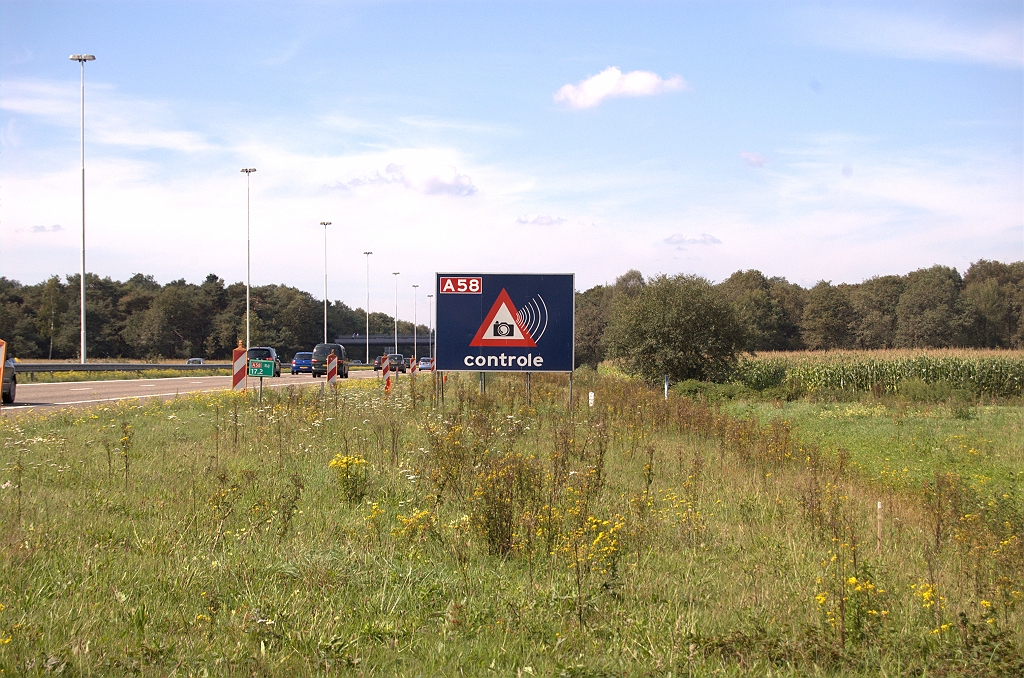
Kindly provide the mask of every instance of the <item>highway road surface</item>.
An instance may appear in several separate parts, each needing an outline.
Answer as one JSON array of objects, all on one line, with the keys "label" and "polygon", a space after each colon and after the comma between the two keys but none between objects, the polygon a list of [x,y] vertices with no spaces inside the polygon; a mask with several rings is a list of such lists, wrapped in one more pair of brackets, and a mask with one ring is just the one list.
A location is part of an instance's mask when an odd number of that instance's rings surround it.
[{"label": "highway road surface", "polygon": [[[178,395],[192,392],[215,391],[230,388],[231,376],[190,377],[192,376],[167,378],[47,383],[18,382],[16,392],[16,402],[11,405],[3,405],[1,411],[6,414],[72,407],[85,407],[134,398],[172,398]],[[323,378],[314,379],[308,374],[293,375],[283,371],[280,378],[268,378],[264,380],[264,388],[279,388],[291,385],[314,385],[323,383]],[[350,378],[375,378],[379,374],[371,370],[350,371]],[[258,384],[258,379],[251,379],[250,384]]]}]

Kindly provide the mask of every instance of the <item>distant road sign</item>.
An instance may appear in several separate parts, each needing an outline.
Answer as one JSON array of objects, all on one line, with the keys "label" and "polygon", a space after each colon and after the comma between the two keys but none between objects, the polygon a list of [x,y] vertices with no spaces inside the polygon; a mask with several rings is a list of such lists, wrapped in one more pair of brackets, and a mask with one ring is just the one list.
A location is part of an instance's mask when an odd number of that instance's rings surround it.
[{"label": "distant road sign", "polygon": [[574,368],[574,274],[436,274],[436,300],[437,318],[435,367],[443,371],[543,372],[571,372]]},{"label": "distant road sign", "polygon": [[274,361],[268,360],[258,360],[254,359],[249,361],[248,368],[248,376],[253,377],[274,377]]}]

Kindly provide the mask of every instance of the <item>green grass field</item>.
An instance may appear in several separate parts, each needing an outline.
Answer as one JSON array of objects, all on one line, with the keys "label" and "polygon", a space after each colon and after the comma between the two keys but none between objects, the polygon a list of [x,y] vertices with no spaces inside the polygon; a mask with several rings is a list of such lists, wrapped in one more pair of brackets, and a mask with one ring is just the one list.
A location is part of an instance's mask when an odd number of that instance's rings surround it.
[{"label": "green grass field", "polygon": [[[337,389],[295,388],[264,393],[264,403],[227,393],[4,419],[0,516],[0,669],[11,675],[377,675],[634,676],[729,675],[1019,675],[1024,669],[1021,405],[914,404],[892,398],[841,403],[732,401],[713,406],[674,395],[669,400],[624,378],[578,372],[570,410],[565,377],[534,375],[529,404],[522,378],[497,377],[481,397],[471,375],[451,375],[444,408],[430,406],[430,377],[401,379],[397,391],[385,397],[376,380],[342,382]],[[877,542],[877,501],[882,501],[882,543]]]},{"label": "green grass field", "polygon": [[742,417],[754,416],[764,421],[779,417],[790,423],[802,440],[817,444],[832,454],[842,448],[851,452],[851,464],[863,477],[899,490],[918,488],[938,473],[955,472],[981,485],[1022,497],[1024,489],[1024,410],[1018,405],[992,405],[968,406],[958,403],[929,404],[882,401],[866,398],[861,401],[829,403],[800,401],[784,403],[732,402],[726,408],[732,415]]},{"label": "green grass field", "polygon": [[76,371],[47,373],[49,372],[23,373],[18,376],[19,383],[48,383],[94,381],[146,379],[180,377],[230,376],[230,369],[210,369],[186,371],[167,369],[153,369],[136,371]]}]

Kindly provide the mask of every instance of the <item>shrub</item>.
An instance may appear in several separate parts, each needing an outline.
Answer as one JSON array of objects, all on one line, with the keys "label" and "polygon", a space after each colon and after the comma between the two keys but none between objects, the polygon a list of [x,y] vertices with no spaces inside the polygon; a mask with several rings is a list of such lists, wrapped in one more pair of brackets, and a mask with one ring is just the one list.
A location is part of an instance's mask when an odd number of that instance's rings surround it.
[{"label": "shrub", "polygon": [[605,337],[610,357],[623,359],[625,369],[649,382],[658,382],[666,373],[673,382],[688,379],[724,380],[734,366],[737,353],[744,343],[743,332],[731,306],[707,280],[694,276],[668,276],[662,275],[649,281],[636,296],[623,295],[617,298]]},{"label": "shrub", "polygon": [[343,455],[339,452],[328,464],[336,472],[343,497],[350,502],[360,501],[366,493],[367,481],[366,460],[360,455]]}]

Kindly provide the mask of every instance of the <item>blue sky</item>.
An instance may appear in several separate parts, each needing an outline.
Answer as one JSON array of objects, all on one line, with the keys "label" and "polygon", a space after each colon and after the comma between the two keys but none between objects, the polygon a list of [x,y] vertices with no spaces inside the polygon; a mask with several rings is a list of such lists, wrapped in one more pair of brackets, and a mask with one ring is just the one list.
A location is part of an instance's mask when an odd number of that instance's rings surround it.
[{"label": "blue sky", "polygon": [[245,277],[245,166],[252,166],[253,283],[287,283],[322,295],[322,221],[331,221],[330,298],[361,306],[365,297],[365,250],[371,250],[371,309],[394,309],[394,271],[400,271],[401,317],[412,316],[411,284],[430,287],[433,271],[574,271],[581,290],[636,267],[644,273],[696,273],[719,281],[737,269],[755,268],[808,286],[820,279],[849,282],[941,263],[964,269],[975,259],[1024,259],[1024,112],[1024,2],[846,3],[842,2],[508,3],[0,2],[0,274],[29,283],[77,271],[81,223],[79,181],[79,67],[67,55],[86,51],[98,57],[86,67],[87,236],[89,271],[122,279],[139,272],[198,282],[212,271],[233,282]]}]

